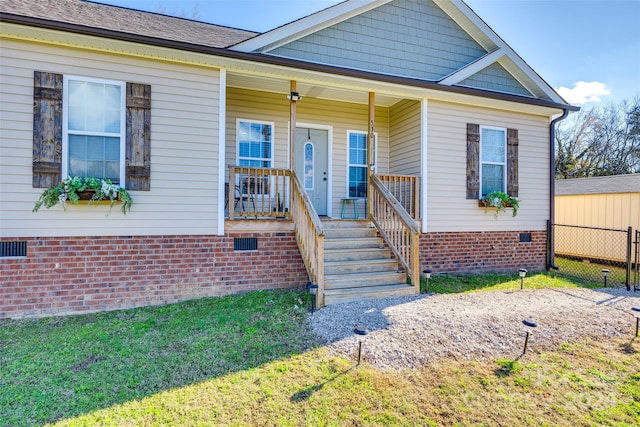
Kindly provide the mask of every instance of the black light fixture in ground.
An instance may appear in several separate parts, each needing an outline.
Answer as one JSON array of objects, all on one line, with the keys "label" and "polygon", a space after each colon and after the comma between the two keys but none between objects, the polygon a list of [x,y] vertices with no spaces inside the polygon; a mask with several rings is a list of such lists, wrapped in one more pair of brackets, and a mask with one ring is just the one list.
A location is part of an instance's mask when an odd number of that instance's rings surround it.
[{"label": "black light fixture in ground", "polygon": [[532,334],[535,327],[536,328],[537,327],[537,323],[533,320],[529,319],[525,319],[522,323],[525,325],[525,329],[526,335],[524,347],[522,355],[526,354],[530,334]]},{"label": "black light fixture in ground", "polygon": [[[354,333],[361,336],[364,336],[368,334],[368,330],[365,328],[361,326],[356,326],[354,330]],[[362,346],[363,342],[362,339],[359,339],[358,344],[358,359],[357,364],[359,367],[361,360],[362,350]]]},{"label": "black light fixture in ground", "polygon": [[317,284],[308,283],[307,285],[307,289],[308,289],[311,296],[311,310],[312,314],[315,310],[316,302],[316,297],[318,288]]},{"label": "black light fixture in ground", "polygon": [[520,289],[522,290],[523,289],[523,285],[524,279],[527,273],[527,270],[523,268],[519,269],[519,275],[521,283]]},{"label": "black light fixture in ground", "polygon": [[429,280],[431,276],[432,272],[432,271],[427,269],[422,272],[425,274],[426,282],[426,286],[425,293],[428,293],[429,285]]},{"label": "black light fixture in ground", "polygon": [[636,318],[636,328],[635,337],[638,337],[639,335],[640,323],[640,307],[632,307],[631,309],[633,313]]},{"label": "black light fixture in ground", "polygon": [[609,276],[610,270],[608,269],[602,269],[601,272],[603,276],[604,282],[604,286],[606,289],[607,285],[607,277]]}]

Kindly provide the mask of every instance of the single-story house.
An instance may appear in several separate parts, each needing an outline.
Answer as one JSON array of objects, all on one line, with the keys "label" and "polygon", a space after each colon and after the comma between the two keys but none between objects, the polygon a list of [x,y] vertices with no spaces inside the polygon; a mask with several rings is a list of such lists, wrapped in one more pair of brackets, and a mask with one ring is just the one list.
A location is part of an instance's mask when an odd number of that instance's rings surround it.
[{"label": "single-story house", "polygon": [[[553,131],[555,123],[577,108],[568,104],[462,0],[349,0],[267,32],[259,33],[80,0],[0,0],[1,39],[0,244],[0,317],[41,316],[129,308],[253,290],[317,286],[317,307],[342,301],[418,293],[419,271],[462,272],[544,270],[548,220],[552,217]],[[67,202],[33,212],[34,203],[46,189],[60,184],[67,177],[95,178],[127,190],[134,204],[126,215],[99,204],[74,203],[66,191]],[[478,201],[492,191],[502,191],[521,200],[518,215],[489,213]]]}]

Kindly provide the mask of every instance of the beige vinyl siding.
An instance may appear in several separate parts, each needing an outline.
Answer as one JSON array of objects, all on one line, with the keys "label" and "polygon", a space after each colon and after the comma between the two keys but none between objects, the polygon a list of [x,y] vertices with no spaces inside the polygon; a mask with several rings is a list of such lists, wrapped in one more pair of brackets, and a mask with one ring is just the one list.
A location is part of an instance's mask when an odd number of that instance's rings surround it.
[{"label": "beige vinyl siding", "polygon": [[636,229],[640,229],[640,193],[616,193],[611,194],[565,195],[555,197],[555,223],[560,224],[619,229],[626,229],[630,226]]},{"label": "beige vinyl siding", "polygon": [[[367,132],[368,114],[368,105],[331,101],[308,97],[304,97],[297,105],[297,122],[312,125],[330,126],[332,129],[333,141],[328,143],[332,148],[332,156],[329,160],[332,168],[331,186],[332,200],[328,215],[337,217],[340,213],[341,199],[347,195],[347,131],[360,131]],[[270,122],[274,122],[275,132],[274,136],[275,146],[275,167],[287,167],[289,160],[289,102],[284,94],[254,91],[235,88],[227,88],[226,164],[236,164],[237,155],[236,122],[237,118]],[[389,137],[388,126],[388,108],[377,107],[376,112],[376,131],[378,135],[378,171],[385,174],[388,170],[388,159],[389,155],[388,142]]]},{"label": "beige vinyl siding", "polygon": [[[548,219],[549,201],[549,157],[548,150],[549,124],[548,117],[522,114],[499,110],[485,109],[459,104],[429,101],[428,106],[428,124],[427,195],[428,214],[426,219],[428,231],[481,231],[504,230],[544,230]],[[520,209],[517,216],[513,218],[509,209],[494,219],[493,213],[480,208],[477,201],[466,199],[466,123],[519,129],[519,189]]]},{"label": "beige vinyl siding", "polygon": [[390,159],[389,170],[392,174],[420,176],[421,172],[420,156],[421,150],[421,102],[406,100],[397,103],[390,108]]},{"label": "beige vinyl siding", "polygon": [[[3,40],[2,57],[2,150],[0,158],[1,232],[3,237],[109,235],[216,234],[218,221],[217,175],[218,155],[219,70],[191,66],[47,45]],[[131,212],[124,217],[115,206],[110,216],[105,216],[108,206],[69,205],[66,212],[59,206],[30,213],[42,189],[32,188],[32,152],[33,70],[112,80],[150,84],[152,92],[151,127],[151,191],[131,191],[134,202]]]}]

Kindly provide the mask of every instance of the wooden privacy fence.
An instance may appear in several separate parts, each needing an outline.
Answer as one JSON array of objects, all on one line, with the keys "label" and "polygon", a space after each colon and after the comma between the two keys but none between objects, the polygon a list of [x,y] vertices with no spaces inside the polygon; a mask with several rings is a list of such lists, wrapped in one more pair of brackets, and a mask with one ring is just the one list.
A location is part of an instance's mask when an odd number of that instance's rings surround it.
[{"label": "wooden privacy fence", "polygon": [[389,191],[399,202],[411,217],[416,220],[420,218],[420,213],[419,208],[420,204],[419,181],[419,176],[403,175],[377,174],[376,175]]},{"label": "wooden privacy fence", "polygon": [[412,285],[418,289],[420,285],[419,266],[419,239],[420,235],[419,226],[381,180],[374,174],[370,174],[370,195],[371,219],[411,279]]},{"label": "wooden privacy fence", "polygon": [[289,205],[290,178],[291,172],[287,169],[282,169],[261,167],[229,166],[229,181],[226,185],[226,198],[225,205],[228,210],[228,216],[231,220],[237,217],[267,217],[290,218]]}]

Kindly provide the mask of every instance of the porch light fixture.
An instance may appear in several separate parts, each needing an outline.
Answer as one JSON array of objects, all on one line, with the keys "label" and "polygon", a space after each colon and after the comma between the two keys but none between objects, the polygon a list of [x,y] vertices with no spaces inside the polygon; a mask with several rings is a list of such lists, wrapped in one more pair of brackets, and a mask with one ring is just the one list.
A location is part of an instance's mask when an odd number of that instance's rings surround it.
[{"label": "porch light fixture", "polygon": [[607,285],[607,278],[610,272],[610,270],[608,269],[602,269],[601,272],[603,276],[604,282],[604,286],[606,289]]},{"label": "porch light fixture", "polygon": [[524,324],[526,328],[525,329],[526,335],[524,347],[523,351],[523,355],[526,353],[528,344],[529,337],[530,335],[537,326],[536,322],[530,319],[524,319],[522,323]]},{"label": "porch light fixture", "polygon": [[302,100],[302,96],[300,96],[298,92],[290,92],[287,96],[288,99],[295,102],[296,101],[300,101]]},{"label": "porch light fixture", "polygon": [[523,269],[519,269],[519,276],[521,280],[521,285],[520,289],[522,290],[523,289],[523,285],[524,279],[527,273],[527,270],[522,268]]},{"label": "porch light fixture", "polygon": [[[365,328],[361,326],[356,326],[355,330],[354,328],[354,333],[361,336],[364,336],[368,334],[368,330]],[[360,339],[358,343],[358,358],[357,365],[359,366],[361,361],[362,347],[363,341]]]},{"label": "porch light fixture", "polygon": [[632,307],[631,309],[633,313],[636,318],[636,330],[635,337],[638,337],[639,335],[640,323],[640,307],[639,307],[635,306],[637,307]]},{"label": "porch light fixture", "polygon": [[316,298],[317,294],[318,286],[317,284],[313,284],[309,282],[307,285],[307,289],[308,289],[311,296],[311,312],[314,313],[316,304]]},{"label": "porch light fixture", "polygon": [[425,274],[426,282],[426,286],[425,293],[428,293],[429,282],[430,276],[431,278],[432,271],[430,270],[424,270],[423,273]]}]

